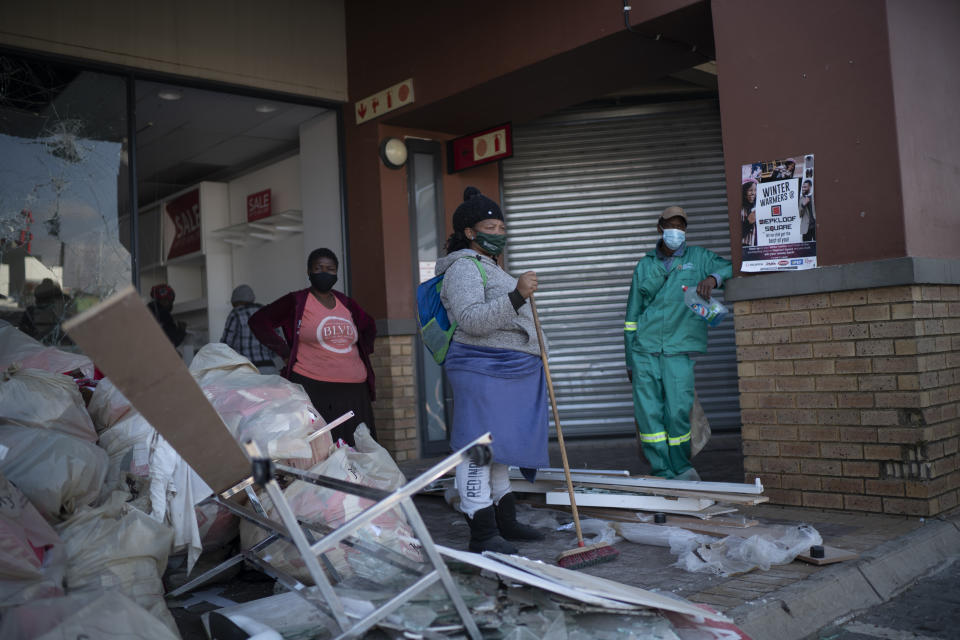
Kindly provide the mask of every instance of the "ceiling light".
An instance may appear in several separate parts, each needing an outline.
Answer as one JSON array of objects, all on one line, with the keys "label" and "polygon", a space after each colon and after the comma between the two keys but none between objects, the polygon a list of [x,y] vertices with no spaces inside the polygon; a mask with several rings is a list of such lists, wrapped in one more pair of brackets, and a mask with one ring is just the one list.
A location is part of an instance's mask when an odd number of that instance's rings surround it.
[{"label": "ceiling light", "polygon": [[398,138],[391,137],[384,139],[381,143],[379,150],[379,154],[381,159],[386,166],[391,169],[399,169],[406,163],[407,159],[408,151],[404,141]]},{"label": "ceiling light", "polygon": [[263,103],[265,104],[260,104],[255,107],[255,111],[262,113],[272,113],[278,109],[274,105]]},{"label": "ceiling light", "polygon": [[164,89],[158,92],[158,97],[164,100],[170,101],[174,101],[178,100],[182,98],[182,94],[180,91],[173,89]]}]

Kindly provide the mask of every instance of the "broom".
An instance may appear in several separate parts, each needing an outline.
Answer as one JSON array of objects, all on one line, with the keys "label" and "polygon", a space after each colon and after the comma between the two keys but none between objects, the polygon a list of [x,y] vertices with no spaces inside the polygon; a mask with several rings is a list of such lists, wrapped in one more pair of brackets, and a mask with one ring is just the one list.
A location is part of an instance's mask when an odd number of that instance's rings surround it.
[{"label": "broom", "polygon": [[602,542],[586,546],[584,542],[574,492],[571,476],[562,433],[554,390],[550,373],[543,335],[533,295],[531,293],[529,300],[540,347],[540,352],[547,384],[561,455],[564,472],[579,547],[560,553],[557,557],[558,566],[569,569],[577,569],[615,560],[619,555],[619,551],[607,543]]}]

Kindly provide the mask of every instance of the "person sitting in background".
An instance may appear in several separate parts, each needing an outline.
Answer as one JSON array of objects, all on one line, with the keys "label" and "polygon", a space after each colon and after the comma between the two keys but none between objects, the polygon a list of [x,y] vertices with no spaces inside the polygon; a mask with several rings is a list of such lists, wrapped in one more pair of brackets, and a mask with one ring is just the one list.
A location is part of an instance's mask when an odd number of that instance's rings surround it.
[{"label": "person sitting in background", "polygon": [[[286,361],[284,377],[301,385],[322,417],[329,422],[352,410],[354,417],[333,429],[330,434],[334,440],[341,438],[350,446],[354,446],[354,431],[361,422],[366,424],[372,437],[376,437],[372,401],[375,397],[374,373],[370,360],[376,335],[375,321],[354,300],[332,288],[337,280],[339,263],[335,254],[325,247],[311,251],[307,261],[307,275],[311,287],[289,293],[256,311],[249,320],[249,326],[257,338]],[[278,327],[283,331],[282,338],[275,331]]]},{"label": "person sitting in background", "polygon": [[26,308],[17,327],[23,332],[44,344],[51,345],[66,345],[73,344],[60,328],[66,309],[66,300],[59,286],[50,278],[44,278],[40,284],[33,291],[35,303]]},{"label": "person sitting in background", "polygon": [[172,314],[173,303],[175,299],[175,293],[172,287],[166,284],[157,284],[151,288],[150,293],[151,301],[146,305],[158,322],[172,344],[176,347],[182,343],[186,334],[186,324],[182,321],[174,321]]},{"label": "person sitting in background", "polygon": [[233,308],[227,318],[220,341],[248,359],[258,368],[261,374],[277,374],[278,370],[273,361],[273,353],[258,340],[248,325],[249,319],[262,305],[255,303],[255,294],[250,286],[243,284],[234,289],[231,296],[231,303]]}]

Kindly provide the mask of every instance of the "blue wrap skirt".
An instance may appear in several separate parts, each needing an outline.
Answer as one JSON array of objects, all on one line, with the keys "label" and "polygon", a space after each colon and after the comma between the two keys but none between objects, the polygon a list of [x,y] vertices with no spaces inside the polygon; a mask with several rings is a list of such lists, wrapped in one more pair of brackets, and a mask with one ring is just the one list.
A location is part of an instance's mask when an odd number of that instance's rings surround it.
[{"label": "blue wrap skirt", "polygon": [[488,431],[493,435],[493,461],[526,469],[535,469],[549,466],[548,443],[548,397],[542,362],[539,357],[513,350],[468,345],[454,341],[450,347],[443,365],[453,389],[454,413],[450,445],[457,450]]}]

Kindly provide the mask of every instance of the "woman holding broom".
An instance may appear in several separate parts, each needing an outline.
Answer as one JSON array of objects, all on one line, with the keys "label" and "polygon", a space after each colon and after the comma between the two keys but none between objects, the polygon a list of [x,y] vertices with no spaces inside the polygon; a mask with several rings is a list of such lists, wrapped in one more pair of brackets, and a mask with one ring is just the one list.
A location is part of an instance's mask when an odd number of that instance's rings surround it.
[{"label": "woman holding broom", "polygon": [[537,288],[537,275],[531,270],[516,278],[503,270],[496,261],[506,245],[506,229],[500,207],[472,186],[464,191],[464,201],[453,214],[453,231],[446,245],[446,256],[437,261],[436,274],[444,274],[441,298],[450,319],[458,324],[443,365],[453,389],[454,407],[451,446],[457,450],[488,431],[493,435],[492,462],[486,466],[464,461],[455,471],[461,508],[470,527],[470,552],[493,551],[512,554],[518,551],[509,541],[539,541],[545,537],[534,528],[517,522],[515,497],[510,491],[508,464],[520,467],[525,477],[533,481],[537,468],[548,466],[547,392],[536,329],[528,300]]}]

